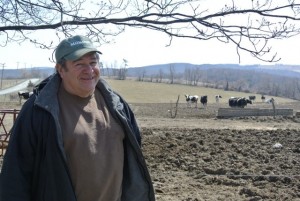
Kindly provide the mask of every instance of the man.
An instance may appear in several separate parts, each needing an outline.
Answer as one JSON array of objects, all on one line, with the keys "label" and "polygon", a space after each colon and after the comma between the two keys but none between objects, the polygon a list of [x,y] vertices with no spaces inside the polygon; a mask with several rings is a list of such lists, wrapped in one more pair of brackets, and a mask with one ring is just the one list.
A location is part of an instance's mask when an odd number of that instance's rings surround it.
[{"label": "man", "polygon": [[108,86],[106,82],[100,78],[99,59],[100,52],[95,48],[90,40],[82,35],[64,39],[58,46],[55,52],[56,62],[56,73],[40,84],[35,90],[35,94],[23,106],[14,125],[8,148],[4,158],[0,181],[0,201],[13,201],[18,200],[29,201],[155,201],[153,186],[140,148],[141,142],[140,133],[134,115],[126,102]]}]

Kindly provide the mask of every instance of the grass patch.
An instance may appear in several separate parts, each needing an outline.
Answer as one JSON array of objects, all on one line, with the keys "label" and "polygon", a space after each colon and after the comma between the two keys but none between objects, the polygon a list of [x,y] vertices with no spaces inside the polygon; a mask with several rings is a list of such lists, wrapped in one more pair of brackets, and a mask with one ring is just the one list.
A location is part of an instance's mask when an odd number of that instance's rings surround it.
[{"label": "grass patch", "polygon": [[27,80],[25,79],[3,79],[1,82],[1,86],[2,88],[0,90],[5,89],[18,84],[23,82]]},{"label": "grass patch", "polygon": [[[186,103],[185,98],[185,94],[202,96],[207,94],[208,98],[208,103],[215,103],[215,95],[220,94],[223,98],[220,99],[220,103],[228,103],[228,99],[233,96],[238,97],[247,97],[250,95],[256,95],[256,102],[261,102],[261,94],[248,93],[232,91],[226,91],[218,89],[208,88],[204,87],[175,84],[158,83],[146,82],[140,82],[132,79],[124,80],[119,80],[104,78],[112,87],[115,91],[119,93],[127,102],[132,103],[165,103],[176,102],[178,95],[180,96],[179,103]],[[11,102],[18,103],[17,93],[0,96],[0,102]],[[25,80],[23,79],[21,80],[3,80],[5,88],[7,88]],[[270,96],[266,96],[267,99],[272,97],[278,102],[297,102],[299,101],[286,98],[276,97]]]},{"label": "grass patch", "polygon": [[[185,94],[202,96],[207,94],[208,98],[208,103],[215,103],[215,95],[219,94],[223,97],[220,99],[220,103],[227,103],[229,98],[233,96],[238,97],[247,97],[250,95],[256,95],[256,102],[261,102],[261,94],[249,93],[230,91],[226,91],[218,89],[209,88],[196,86],[192,86],[176,84],[157,83],[145,82],[140,82],[133,80],[120,80],[108,79],[104,79],[111,85],[113,89],[121,95],[130,103],[166,103],[175,102],[179,94],[180,96],[179,103],[185,103]],[[299,101],[286,98],[276,97],[270,96],[266,96],[266,99],[273,97],[276,101],[281,102],[292,102]]]}]

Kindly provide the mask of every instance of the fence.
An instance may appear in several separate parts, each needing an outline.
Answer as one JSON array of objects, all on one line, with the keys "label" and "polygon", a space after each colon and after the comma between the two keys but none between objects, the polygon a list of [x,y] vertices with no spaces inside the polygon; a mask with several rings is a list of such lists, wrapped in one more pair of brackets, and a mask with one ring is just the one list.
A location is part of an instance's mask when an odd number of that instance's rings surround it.
[{"label": "fence", "polygon": [[19,112],[19,110],[13,109],[8,109],[4,110],[0,110],[0,156],[3,156],[8,144],[8,142],[10,135],[11,129],[14,123]]},{"label": "fence", "polygon": [[217,113],[217,117],[220,118],[236,117],[255,116],[292,116],[293,114],[293,109],[268,109],[250,108],[219,108]]}]

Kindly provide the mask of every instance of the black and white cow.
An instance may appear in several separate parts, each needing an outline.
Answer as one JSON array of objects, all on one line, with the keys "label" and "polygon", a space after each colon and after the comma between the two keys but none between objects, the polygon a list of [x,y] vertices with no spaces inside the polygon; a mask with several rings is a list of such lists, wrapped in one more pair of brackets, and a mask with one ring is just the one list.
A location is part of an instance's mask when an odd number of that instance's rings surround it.
[{"label": "black and white cow", "polygon": [[207,95],[204,95],[203,97],[202,95],[200,101],[205,108],[207,105],[208,100]]},{"label": "black and white cow", "polygon": [[249,100],[254,101],[256,100],[256,96],[252,95],[250,97],[249,95]]},{"label": "black and white cow", "polygon": [[197,104],[199,99],[199,96],[195,95],[190,95],[186,94],[185,97],[186,97],[187,107],[191,107],[191,104],[195,104],[195,108],[197,108]]},{"label": "black and white cow", "polygon": [[34,92],[24,91],[18,91],[19,101],[21,105],[21,100],[24,99],[25,100],[29,99],[29,98],[33,93]]},{"label": "black and white cow", "polygon": [[263,95],[261,97],[262,102],[265,102],[266,97]]},{"label": "black and white cow", "polygon": [[234,107],[245,108],[243,107],[247,106],[248,102],[250,104],[252,104],[252,101],[248,99],[247,99],[244,97],[231,97],[229,100],[229,105],[230,107]]},{"label": "black and white cow", "polygon": [[216,103],[219,103],[219,99],[223,97],[220,95],[216,95],[215,97]]},{"label": "black and white cow", "polygon": [[269,104],[273,103],[271,104],[275,103],[275,102],[274,98],[271,98],[264,101]]}]

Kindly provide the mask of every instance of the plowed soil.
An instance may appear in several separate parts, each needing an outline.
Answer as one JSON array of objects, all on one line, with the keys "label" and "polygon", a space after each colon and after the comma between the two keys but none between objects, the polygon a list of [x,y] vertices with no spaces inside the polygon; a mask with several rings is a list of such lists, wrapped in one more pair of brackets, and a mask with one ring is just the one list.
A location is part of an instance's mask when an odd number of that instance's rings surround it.
[{"label": "plowed soil", "polygon": [[[249,201],[300,200],[300,119],[295,115],[300,108],[299,103],[291,103],[282,105],[277,103],[276,108],[292,108],[295,114],[291,116],[237,117],[226,119],[216,118],[216,113],[219,107],[229,107],[226,105],[210,104],[205,108],[201,106],[189,108],[184,104],[178,106],[176,118],[170,117],[171,104],[131,104],[142,132],[143,151],[153,179],[157,201],[181,201],[224,200],[228,201],[245,200]],[[272,108],[268,103],[258,103],[247,107]],[[174,107],[171,112],[174,114]]]},{"label": "plowed soil", "polygon": [[[300,117],[296,114],[300,109],[300,102],[277,104],[275,108],[288,108],[293,109],[294,115],[286,117],[281,116],[247,117],[237,117],[226,119],[216,118],[218,108],[229,106],[215,103],[209,104],[206,108],[202,106],[187,108],[186,104],[178,104],[176,117],[173,119],[175,111],[174,105],[168,104],[131,104],[141,130],[142,138],[142,147],[153,181],[157,201],[213,201],[217,200],[228,201],[257,201],[262,200],[271,201],[300,201]],[[261,103],[255,103],[247,108],[272,108],[271,104]],[[8,108],[5,104],[0,108]]]}]

